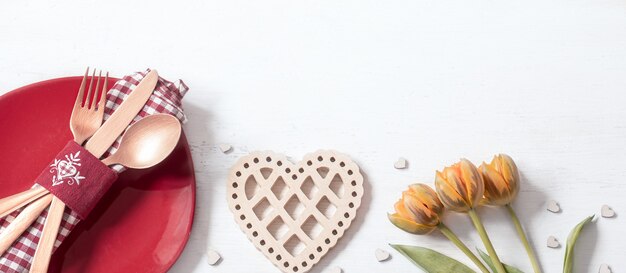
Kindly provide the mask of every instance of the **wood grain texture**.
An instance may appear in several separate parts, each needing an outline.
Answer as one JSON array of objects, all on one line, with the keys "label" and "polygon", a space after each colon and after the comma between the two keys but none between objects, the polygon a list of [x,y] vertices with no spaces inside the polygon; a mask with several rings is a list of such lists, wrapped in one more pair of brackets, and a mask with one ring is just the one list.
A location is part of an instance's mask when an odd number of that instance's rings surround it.
[{"label": "wood grain texture", "polygon": [[291,162],[286,156],[272,152],[255,152],[243,157],[232,167],[228,179],[224,182],[228,185],[226,198],[235,220],[251,242],[280,270],[287,273],[308,272],[336,245],[355,219],[363,197],[363,177],[358,166],[347,156],[338,152],[329,150],[321,150],[308,154],[300,162]]},{"label": "wood grain texture", "polygon": [[[37,0],[27,2],[5,1],[0,3],[0,93],[43,79],[82,74],[85,66],[95,64],[119,76],[154,66],[167,79],[183,78],[191,88],[184,106],[190,121],[183,127],[192,146],[198,184],[196,217],[189,244],[171,272],[216,272],[221,273],[278,272],[240,231],[227,206],[225,178],[231,165],[252,150],[271,150],[297,158],[317,149],[339,149],[358,163],[365,176],[365,197],[357,219],[345,236],[311,272],[320,273],[338,266],[346,272],[419,272],[408,261],[388,247],[388,243],[426,245],[472,265],[444,236],[417,237],[400,231],[388,222],[385,216],[410,182],[432,183],[435,170],[465,157],[478,164],[501,152],[512,155],[522,173],[521,193],[514,205],[539,255],[545,272],[561,272],[563,250],[545,248],[545,241],[551,234],[563,242],[572,227],[607,203],[617,212],[617,218],[602,219],[584,231],[577,247],[577,272],[596,272],[602,263],[610,264],[614,271],[626,270],[626,261],[620,251],[626,247],[623,234],[626,209],[626,92],[626,2],[619,0],[595,1],[544,0],[514,1],[349,1],[240,1],[108,1],[105,5],[95,1],[50,2]],[[487,208],[479,211],[503,261],[530,273],[531,269],[522,248],[504,209]],[[470,247],[481,245],[467,218],[448,213],[444,220]],[[206,251],[214,248],[224,259],[216,266],[207,265]],[[373,253],[380,247],[394,256],[384,263],[377,262]],[[557,200],[563,211],[556,215],[545,210],[547,200]],[[407,159],[410,167],[401,171],[392,167],[399,156]],[[143,31],[120,31],[150,22],[155,28]],[[231,143],[234,151],[223,155],[217,145]],[[121,5],[134,15],[118,12]],[[88,11],[97,4],[97,14]]]},{"label": "wood grain texture", "polygon": [[44,210],[48,208],[52,200],[52,195],[47,195],[40,198],[35,201],[30,205],[24,208],[3,231],[0,235],[0,253],[4,253],[9,247],[14,244],[19,237],[23,234],[26,229],[28,229]]},{"label": "wood grain texture", "polygon": [[0,199],[0,217],[4,217],[9,214],[16,210],[21,209],[33,201],[48,193],[46,189],[38,185],[30,189]]},{"label": "wood grain texture", "polygon": [[[53,196],[51,202],[49,209],[49,212],[61,212],[59,213],[49,213],[44,223],[44,226],[42,231],[42,235],[40,239],[34,255],[32,264],[30,268],[30,272],[37,273],[43,273],[47,272],[53,249],[54,243],[58,235],[58,232],[63,215],[65,204],[59,199]],[[31,215],[38,215],[33,213],[36,210],[31,211],[24,211]],[[45,197],[46,198],[52,194]]]}]

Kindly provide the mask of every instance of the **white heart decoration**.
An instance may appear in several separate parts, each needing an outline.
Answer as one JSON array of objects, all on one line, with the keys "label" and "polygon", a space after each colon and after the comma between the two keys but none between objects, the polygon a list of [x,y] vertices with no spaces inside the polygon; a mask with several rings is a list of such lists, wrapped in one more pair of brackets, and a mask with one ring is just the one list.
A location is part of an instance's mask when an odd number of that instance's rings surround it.
[{"label": "white heart decoration", "polygon": [[603,205],[601,209],[601,216],[605,218],[611,218],[615,217],[616,213],[615,212],[612,208],[607,205]]},{"label": "white heart decoration", "polygon": [[554,213],[558,213],[562,211],[561,210],[559,203],[554,200],[550,200],[547,205],[547,210]]},{"label": "white heart decoration", "polygon": [[67,161],[63,160],[59,161],[57,169],[57,180],[62,180],[66,178],[72,177],[76,175],[77,171],[76,167],[71,163]]},{"label": "white heart decoration", "polygon": [[284,272],[304,273],[310,270],[334,246],[355,219],[363,194],[363,178],[357,165],[347,156],[337,152],[328,150],[322,150],[306,155],[302,161],[296,164],[291,163],[286,156],[270,152],[256,152],[242,158],[231,169],[228,184],[228,202],[237,222],[248,238],[274,265]]},{"label": "white heart decoration", "polygon": [[214,250],[209,250],[207,254],[208,261],[209,265],[216,265],[220,262],[221,258],[221,255],[217,252]]},{"label": "white heart decoration", "polygon": [[381,249],[376,249],[375,254],[376,257],[379,262],[382,262],[387,260],[391,257],[389,252],[386,251]]},{"label": "white heart decoration", "polygon": [[612,273],[612,271],[609,265],[605,264],[602,264],[599,269],[598,273]]},{"label": "white heart decoration", "polygon": [[407,160],[403,158],[399,158],[394,164],[394,168],[399,169],[405,169],[407,166]]},{"label": "white heart decoration", "polygon": [[553,236],[549,236],[547,240],[547,246],[551,248],[556,248],[560,247],[560,244],[557,239]]}]

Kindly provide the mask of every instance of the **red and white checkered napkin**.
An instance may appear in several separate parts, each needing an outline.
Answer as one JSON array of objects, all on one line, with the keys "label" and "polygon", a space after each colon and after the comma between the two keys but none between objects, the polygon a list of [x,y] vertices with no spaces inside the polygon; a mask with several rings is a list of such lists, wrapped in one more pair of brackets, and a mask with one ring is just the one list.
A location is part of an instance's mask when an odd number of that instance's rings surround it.
[{"label": "red and white checkered napkin", "polygon": [[[17,273],[28,272],[39,240],[48,211],[46,209],[38,218],[22,235],[0,258],[0,272]],[[137,115],[131,124],[146,116],[157,113],[164,113],[172,115],[176,117],[182,122],[186,122],[186,117],[181,108],[181,100],[188,90],[188,88],[181,80],[178,85],[160,78],[153,93],[141,112]],[[122,103],[141,80],[149,71],[144,72],[140,72],[124,77],[120,80],[108,91],[106,107],[104,119],[108,119],[118,106]],[[79,222],[77,214],[66,207],[54,248],[55,251]],[[6,227],[16,218],[20,211],[16,211],[11,214],[0,219],[0,232],[3,232]],[[120,137],[115,142],[105,155],[114,153],[119,145]],[[113,168],[118,172],[125,170],[120,165]]]}]

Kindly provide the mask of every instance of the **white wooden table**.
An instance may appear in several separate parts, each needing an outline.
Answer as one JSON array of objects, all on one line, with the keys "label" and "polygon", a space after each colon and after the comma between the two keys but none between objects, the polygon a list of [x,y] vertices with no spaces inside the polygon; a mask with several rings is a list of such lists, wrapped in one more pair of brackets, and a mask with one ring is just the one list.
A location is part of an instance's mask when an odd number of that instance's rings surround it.
[{"label": "white wooden table", "polygon": [[[296,158],[320,148],[331,148],[350,154],[367,175],[367,195],[355,225],[335,249],[310,272],[322,272],[338,265],[346,272],[421,272],[388,247],[388,243],[418,244],[435,248],[469,264],[468,260],[441,236],[416,237],[397,230],[385,218],[403,189],[412,181],[433,182],[434,171],[464,156],[478,163],[502,151],[516,158],[523,177],[522,191],[515,205],[534,242],[546,272],[560,272],[564,250],[545,248],[546,237],[554,234],[563,244],[570,229],[587,215],[598,213],[602,204],[610,204],[619,214],[626,213],[626,32],[626,2],[615,0],[593,1],[568,0],[490,1],[486,0],[314,1],[273,0],[261,1],[49,1],[0,1],[0,94],[36,81],[82,73],[87,65],[108,69],[115,77],[150,67],[169,79],[182,78],[192,88],[184,104],[191,120],[184,127],[192,146],[198,185],[197,213],[189,244],[171,272],[279,272],[248,241],[235,224],[225,202],[225,179],[230,165],[251,150],[274,150]],[[614,219],[601,219],[584,232],[577,250],[577,272],[596,272],[601,263],[609,263],[617,273],[626,270],[623,214]],[[483,209],[481,215],[503,260],[530,272],[530,266],[503,209]],[[467,218],[448,213],[446,221],[471,247],[481,245]],[[205,252],[212,247],[224,257],[219,266],[208,266]],[[554,214],[545,211],[545,203],[552,198],[560,202],[564,213]],[[375,248],[387,249],[394,257],[381,264],[374,259]],[[410,168],[396,171],[392,164],[401,156],[409,159]],[[216,147],[223,142],[234,145],[234,152],[224,155]]]}]

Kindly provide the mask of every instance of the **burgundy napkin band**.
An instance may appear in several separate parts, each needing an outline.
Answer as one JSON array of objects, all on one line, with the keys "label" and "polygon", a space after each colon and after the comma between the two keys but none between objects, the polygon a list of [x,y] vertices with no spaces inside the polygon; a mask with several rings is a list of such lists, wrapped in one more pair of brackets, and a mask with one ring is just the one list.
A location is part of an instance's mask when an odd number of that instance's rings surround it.
[{"label": "burgundy napkin band", "polygon": [[48,167],[44,169],[35,182],[44,187],[67,205],[71,210],[75,211],[80,219],[84,220],[104,194],[106,193],[112,184],[118,177],[117,173],[104,164],[97,158],[88,151],[74,141],[70,141],[59,153]]}]

